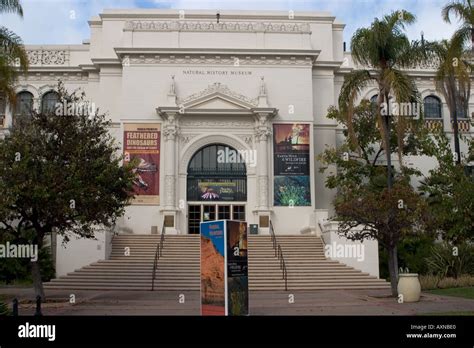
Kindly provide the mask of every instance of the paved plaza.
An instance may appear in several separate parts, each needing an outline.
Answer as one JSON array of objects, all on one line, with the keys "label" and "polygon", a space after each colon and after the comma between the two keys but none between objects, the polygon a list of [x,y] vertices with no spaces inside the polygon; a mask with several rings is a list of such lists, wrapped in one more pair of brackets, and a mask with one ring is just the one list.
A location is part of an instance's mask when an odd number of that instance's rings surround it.
[{"label": "paved plaza", "polygon": [[[321,290],[317,291],[250,291],[250,315],[420,315],[441,313],[464,312],[474,315],[474,300],[448,296],[442,296],[423,293],[420,302],[399,304],[386,290]],[[199,291],[185,291],[181,292],[173,291],[79,291],[49,290],[46,294],[48,298],[42,307],[44,315],[200,315]],[[32,289],[24,288],[0,288],[0,296],[6,298],[10,305],[12,298],[17,297],[20,302],[20,315],[32,315],[35,309],[34,298]],[[71,294],[75,296],[75,304],[70,303]],[[295,303],[289,303],[292,298]]]}]

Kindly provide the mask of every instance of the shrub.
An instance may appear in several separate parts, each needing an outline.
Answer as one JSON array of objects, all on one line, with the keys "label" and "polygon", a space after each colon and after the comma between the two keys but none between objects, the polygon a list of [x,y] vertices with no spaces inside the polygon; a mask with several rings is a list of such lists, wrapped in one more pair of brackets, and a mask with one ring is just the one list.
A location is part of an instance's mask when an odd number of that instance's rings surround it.
[{"label": "shrub", "polygon": [[[30,260],[22,258],[4,258],[0,263],[0,283],[9,284],[31,282],[31,275]],[[40,266],[42,278],[43,281],[48,281],[55,277],[55,266],[50,251],[49,247],[45,247],[40,250],[39,255]],[[28,242],[24,240],[9,240],[10,243],[14,243],[23,244]],[[5,238],[0,238],[0,243],[6,243],[7,239]]]},{"label": "shrub", "polygon": [[438,276],[441,278],[446,278],[448,277],[457,278],[465,274],[474,274],[474,247],[465,243],[459,246],[455,246],[448,243],[442,243],[431,248],[431,256],[426,258],[426,263],[430,274]]},{"label": "shrub", "polygon": [[431,275],[423,275],[419,277],[422,290],[441,289],[463,287],[467,287],[474,286],[474,276],[468,275],[463,275],[457,278],[448,277],[446,278],[440,278],[439,276]]},{"label": "shrub", "polygon": [[[407,237],[398,244],[398,261],[399,267],[404,268],[402,269],[408,268],[411,273],[426,274],[429,272],[425,259],[431,255],[431,249],[434,244],[434,238],[427,235],[415,236]],[[379,248],[379,256],[380,276],[383,280],[389,278],[388,269],[387,253],[383,248]]]}]

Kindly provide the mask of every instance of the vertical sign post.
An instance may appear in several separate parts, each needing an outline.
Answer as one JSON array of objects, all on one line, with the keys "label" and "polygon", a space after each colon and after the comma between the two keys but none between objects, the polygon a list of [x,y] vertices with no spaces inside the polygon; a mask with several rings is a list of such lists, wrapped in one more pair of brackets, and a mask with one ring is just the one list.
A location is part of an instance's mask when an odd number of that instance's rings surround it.
[{"label": "vertical sign post", "polygon": [[215,315],[248,315],[248,270],[247,247],[247,223],[240,221],[220,220],[216,221],[202,222],[200,226],[201,234],[201,311],[202,316]]}]

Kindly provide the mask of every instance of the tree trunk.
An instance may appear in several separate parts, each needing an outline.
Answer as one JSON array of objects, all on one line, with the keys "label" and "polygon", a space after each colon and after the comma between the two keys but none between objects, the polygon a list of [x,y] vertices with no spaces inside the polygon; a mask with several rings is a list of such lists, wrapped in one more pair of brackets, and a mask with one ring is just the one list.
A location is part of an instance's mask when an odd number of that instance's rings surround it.
[{"label": "tree trunk", "polygon": [[34,289],[35,293],[35,296],[41,296],[42,301],[46,300],[45,299],[45,295],[42,280],[40,266],[40,251],[43,246],[44,232],[36,230],[37,235],[35,239],[34,237],[33,243],[37,245],[38,251],[37,259],[35,262],[31,261],[31,268],[33,284]]},{"label": "tree trunk", "polygon": [[388,264],[390,279],[392,295],[397,298],[398,294],[397,286],[398,284],[398,265],[397,246],[392,246],[388,251]]},{"label": "tree trunk", "polygon": [[385,144],[386,148],[385,150],[386,154],[387,168],[387,186],[389,190],[392,188],[392,168],[391,159],[390,136],[390,104],[389,93],[385,93],[384,98],[387,105],[387,113],[383,119],[383,124],[381,125],[384,129],[383,135],[385,138]]},{"label": "tree trunk", "polygon": [[33,285],[35,293],[35,296],[41,296],[42,301],[44,301],[45,297],[43,285],[41,277],[40,267],[39,263],[39,259],[35,262],[31,262],[31,266]]},{"label": "tree trunk", "polygon": [[457,100],[455,100],[454,112],[452,116],[453,124],[454,147],[456,155],[456,162],[459,166],[461,163],[461,155],[460,150],[459,135],[458,122],[457,113],[458,109]]}]

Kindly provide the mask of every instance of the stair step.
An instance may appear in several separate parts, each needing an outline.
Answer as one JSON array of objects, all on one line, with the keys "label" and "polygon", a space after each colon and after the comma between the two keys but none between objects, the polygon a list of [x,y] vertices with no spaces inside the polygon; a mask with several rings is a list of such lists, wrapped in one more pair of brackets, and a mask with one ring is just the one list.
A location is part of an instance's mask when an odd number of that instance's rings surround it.
[{"label": "stair step", "polygon": [[[114,237],[110,259],[98,261],[45,284],[47,289],[150,290],[157,247],[161,239],[161,235],[134,235],[118,235]],[[334,260],[326,259],[324,253],[324,244],[320,238],[315,236],[287,235],[277,235],[277,241],[283,252],[288,273],[288,284],[291,290],[346,289],[385,289],[390,287],[388,283]],[[155,276],[155,290],[200,290],[200,235],[165,235],[163,245],[162,254],[158,260]],[[280,262],[275,256],[271,235],[257,236],[251,235],[249,239],[248,247],[249,263],[249,289],[254,290],[284,290],[284,284]],[[129,256],[124,255],[125,248],[131,252]]]}]

